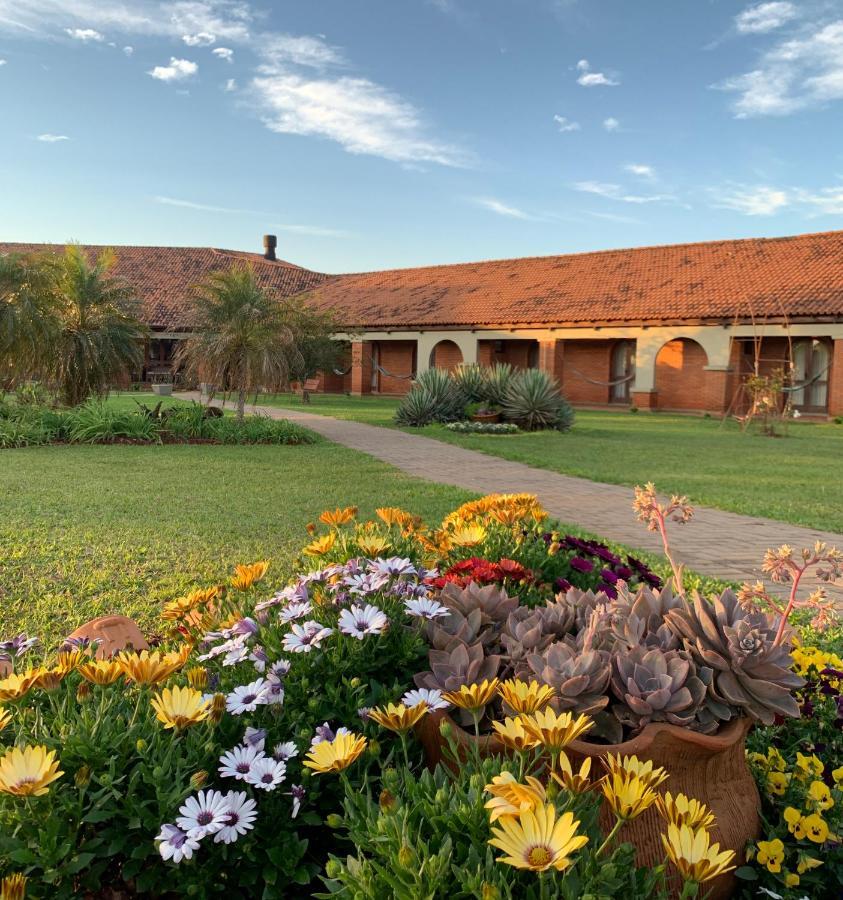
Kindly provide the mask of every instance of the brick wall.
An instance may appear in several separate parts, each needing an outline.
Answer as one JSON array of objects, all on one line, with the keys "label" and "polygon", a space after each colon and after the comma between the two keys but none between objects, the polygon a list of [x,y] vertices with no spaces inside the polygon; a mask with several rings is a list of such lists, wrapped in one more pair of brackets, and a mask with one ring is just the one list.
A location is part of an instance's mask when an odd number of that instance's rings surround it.
[{"label": "brick wall", "polygon": [[351,375],[350,392],[356,395],[367,394],[371,392],[371,342],[353,341],[351,347]]},{"label": "brick wall", "polygon": [[[489,366],[496,364],[508,364],[517,369],[530,368],[531,352],[534,356],[537,348],[537,342],[532,340],[513,339],[500,341],[486,340],[478,340],[478,364]],[[500,350],[496,350],[496,345],[500,345]]]},{"label": "brick wall", "polygon": [[657,408],[666,410],[723,412],[731,398],[728,394],[729,371],[706,371],[708,360],[704,349],[693,340],[678,339],[669,342],[662,347],[657,357],[655,379]]},{"label": "brick wall", "polygon": [[607,384],[593,384],[582,376],[606,383],[610,380],[610,360],[613,341],[569,340],[564,343],[564,352],[562,362],[562,391],[566,398],[573,404],[600,405],[609,403],[609,388]]},{"label": "brick wall", "polygon": [[452,371],[457,368],[463,361],[462,354],[457,344],[449,340],[442,340],[434,347],[433,362],[433,367]]},{"label": "brick wall", "polygon": [[391,375],[385,375],[382,371],[378,376],[378,392],[382,394],[404,394],[410,389],[410,378],[401,378],[392,376],[408,376],[413,374],[415,370],[415,361],[416,341],[379,341],[380,366]]}]

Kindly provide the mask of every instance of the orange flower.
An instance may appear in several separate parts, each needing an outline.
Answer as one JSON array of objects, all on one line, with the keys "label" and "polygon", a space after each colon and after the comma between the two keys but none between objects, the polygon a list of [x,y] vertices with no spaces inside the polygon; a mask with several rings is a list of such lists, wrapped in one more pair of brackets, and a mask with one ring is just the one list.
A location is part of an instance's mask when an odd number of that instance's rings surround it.
[{"label": "orange flower", "polygon": [[332,527],[338,527],[353,520],[357,514],[358,510],[357,506],[349,506],[344,508],[337,508],[333,510],[327,510],[321,513],[319,520],[323,523]]},{"label": "orange flower", "polygon": [[235,574],[232,578],[231,583],[235,589],[243,591],[247,590],[264,577],[270,564],[268,560],[264,560],[248,565],[237,565],[235,568]]},{"label": "orange flower", "polygon": [[322,556],[328,553],[334,547],[336,540],[336,532],[332,531],[327,534],[318,538],[303,548],[303,554],[307,556]]}]

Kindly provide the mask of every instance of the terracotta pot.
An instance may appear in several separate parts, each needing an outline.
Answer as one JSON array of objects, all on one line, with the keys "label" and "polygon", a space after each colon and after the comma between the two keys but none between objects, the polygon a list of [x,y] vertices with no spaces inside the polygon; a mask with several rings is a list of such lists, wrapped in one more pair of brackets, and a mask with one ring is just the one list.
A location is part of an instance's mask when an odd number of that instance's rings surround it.
[{"label": "terracotta pot", "polygon": [[471,420],[475,422],[494,424],[499,422],[501,418],[501,414],[497,412],[493,412],[489,413],[476,413],[471,416]]},{"label": "terracotta pot", "polygon": [[99,641],[96,652],[97,658],[107,658],[120,651],[130,646],[139,652],[150,648],[135,621],[125,616],[115,615],[110,615],[91,620],[78,628],[68,637],[73,638],[82,637]]},{"label": "terracotta pot", "polygon": [[[673,725],[658,723],[646,726],[639,736],[620,744],[609,745],[575,741],[565,750],[575,768],[587,757],[601,757],[609,753],[636,756],[664,767],[670,776],[661,788],[674,794],[683,793],[704,802],[716,817],[716,825],[711,829],[712,841],[719,842],[721,849],[733,849],[737,855],[737,865],[743,864],[745,845],[758,837],[760,826],[759,812],[760,798],[756,784],[745,758],[745,738],[752,724],[749,718],[740,718],[727,724],[715,735],[704,735]],[[638,866],[653,866],[662,862],[665,856],[661,836],[664,826],[656,810],[653,808],[625,825],[621,832],[621,840],[636,845]],[[438,712],[424,717],[415,728],[430,768],[441,761],[445,743],[438,729],[442,720],[450,722],[457,745],[467,749],[477,739],[459,726],[446,713]],[[705,885],[709,900],[727,900],[736,891],[736,880],[731,872]],[[507,755],[510,751],[495,737],[487,735],[479,738],[481,755]],[[606,806],[601,808],[601,825],[606,834],[614,820]],[[601,771],[598,759],[592,763],[592,775]],[[679,886],[673,885],[677,896]]]}]

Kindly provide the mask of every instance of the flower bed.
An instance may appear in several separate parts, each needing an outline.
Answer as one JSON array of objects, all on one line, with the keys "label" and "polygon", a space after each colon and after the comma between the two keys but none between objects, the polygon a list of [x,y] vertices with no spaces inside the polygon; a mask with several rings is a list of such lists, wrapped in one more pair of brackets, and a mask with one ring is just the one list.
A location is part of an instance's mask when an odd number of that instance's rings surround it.
[{"label": "flower bed", "polygon": [[456,433],[475,434],[508,435],[520,433],[521,430],[516,423],[505,423],[497,421],[459,421],[455,422],[446,423],[444,427],[448,430]]},{"label": "flower bed", "polygon": [[[692,896],[730,883],[744,846],[716,846],[732,832],[700,796],[691,796],[677,755],[654,761],[593,743],[635,737],[665,725],[702,740],[744,717],[772,723],[753,732],[751,763],[761,786],[770,833],[753,845],[738,877],[790,891],[797,876],[813,897],[830,897],[824,878],[839,875],[840,745],[834,722],[840,682],[839,659],[803,643],[791,670],[789,616],[803,603],[796,594],[780,613],[760,611],[765,597],[757,587],[707,604],[683,592],[681,570],[667,587],[602,546],[555,534],[534,497],[494,496],[462,506],[434,528],[402,509],[380,508],[375,521],[361,522],[351,508],[323,512],[302,552],[301,574],[277,590],[268,589],[267,562],[238,567],[228,584],[200,588],[162,609],[163,646],[97,659],[103,649],[76,638],[50,654],[24,635],[0,645],[0,662],[15,669],[0,682],[0,873],[5,897],[62,897],[126,895],[276,897],[318,894],[363,897],[628,897]],[[443,732],[432,730],[446,763],[426,772],[413,732],[447,713]],[[573,567],[592,586],[555,586],[574,558],[629,568],[629,581]],[[642,865],[637,823],[647,821],[657,838],[657,864]],[[687,514],[640,495],[639,512],[649,523]],[[489,756],[471,738],[488,734],[500,743]],[[828,550],[816,564],[835,571],[836,557]],[[778,718],[796,714],[811,703],[815,719]],[[782,747],[781,759],[760,749],[772,740]],[[780,554],[768,566],[778,574],[788,567]],[[577,752],[587,739],[595,752]]]}]

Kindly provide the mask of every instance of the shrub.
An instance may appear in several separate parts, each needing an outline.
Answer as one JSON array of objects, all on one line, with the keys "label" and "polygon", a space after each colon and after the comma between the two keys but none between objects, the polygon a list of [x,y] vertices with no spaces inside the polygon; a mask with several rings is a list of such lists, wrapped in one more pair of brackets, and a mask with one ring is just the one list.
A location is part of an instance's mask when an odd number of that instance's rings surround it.
[{"label": "shrub", "polygon": [[487,399],[487,370],[477,364],[459,365],[452,374],[453,379],[462,392],[467,402],[472,403],[481,402]]},{"label": "shrub", "polygon": [[573,423],[573,410],[561,394],[557,383],[544,371],[537,369],[525,369],[517,372],[510,378],[504,396],[502,405],[505,417],[513,421],[526,430],[531,431],[546,428],[554,428],[561,431],[568,431]]},{"label": "shrub", "polygon": [[146,442],[159,441],[159,428],[157,423],[152,419],[130,410],[119,410],[99,402],[90,402],[65,413],[67,438],[72,442],[83,443],[105,443],[123,440]]},{"label": "shrub", "polygon": [[502,407],[509,383],[513,375],[513,369],[511,365],[506,363],[497,363],[485,370],[485,393],[483,399],[496,406]]},{"label": "shrub", "polygon": [[448,422],[462,418],[466,402],[466,397],[459,385],[447,371],[431,368],[419,375],[409,393],[403,398],[394,418],[397,424],[417,427],[435,422]]},{"label": "shrub", "polygon": [[427,390],[414,386],[402,399],[394,416],[396,424],[403,426],[416,427],[423,427],[437,421],[437,409],[436,398]]}]

